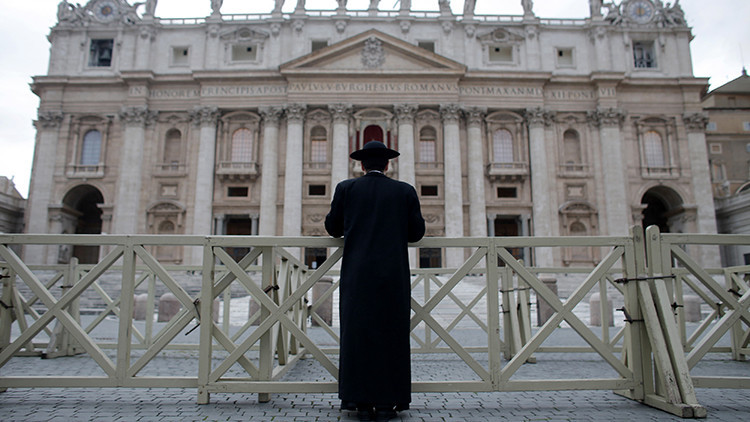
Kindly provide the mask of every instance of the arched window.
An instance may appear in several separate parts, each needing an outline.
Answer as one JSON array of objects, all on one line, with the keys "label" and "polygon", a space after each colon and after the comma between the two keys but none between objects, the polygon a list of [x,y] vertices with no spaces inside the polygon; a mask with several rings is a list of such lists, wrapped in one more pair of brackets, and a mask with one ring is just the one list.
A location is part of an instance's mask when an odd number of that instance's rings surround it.
[{"label": "arched window", "polygon": [[436,137],[437,139],[436,131],[433,127],[427,126],[420,130],[419,149],[419,158],[420,162],[437,162]]},{"label": "arched window", "polygon": [[664,148],[661,135],[655,131],[647,131],[644,136],[644,149],[645,159],[647,167],[665,167],[665,163]]},{"label": "arched window", "polygon": [[493,161],[496,163],[513,163],[514,159],[513,148],[513,140],[511,132],[505,129],[499,129],[493,133]]},{"label": "arched window", "polygon": [[181,132],[177,129],[172,128],[166,134],[164,150],[164,163],[172,164],[176,164],[180,162],[181,138]]},{"label": "arched window", "polygon": [[582,162],[580,138],[577,131],[571,129],[564,131],[563,138],[563,154],[564,164],[570,165],[571,164],[581,164]]},{"label": "arched window", "polygon": [[310,146],[310,161],[319,163],[322,162],[327,162],[328,158],[327,157],[327,132],[325,128],[321,126],[316,126],[312,128],[310,137],[311,141]]},{"label": "arched window", "polygon": [[240,128],[235,131],[232,136],[231,155],[231,162],[253,162],[253,134],[251,130],[246,128]]},{"label": "arched window", "polygon": [[98,165],[100,161],[101,147],[101,139],[102,141],[101,133],[97,130],[91,130],[84,135],[81,148],[80,163],[82,165]]}]

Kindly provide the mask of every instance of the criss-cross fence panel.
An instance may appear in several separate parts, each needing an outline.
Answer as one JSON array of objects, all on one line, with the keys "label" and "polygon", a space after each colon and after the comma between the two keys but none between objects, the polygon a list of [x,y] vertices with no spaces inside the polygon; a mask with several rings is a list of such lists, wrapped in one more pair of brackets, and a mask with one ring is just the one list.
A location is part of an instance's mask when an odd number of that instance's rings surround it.
[{"label": "criss-cross fence panel", "polygon": [[[0,235],[0,269],[4,278],[0,316],[0,367],[26,353],[49,349],[43,337],[67,336],[73,351],[58,356],[89,360],[102,375],[0,376],[0,389],[19,387],[196,387],[200,404],[208,402],[213,392],[258,392],[260,401],[269,400],[271,392],[336,392],[338,372],[338,266],[344,252],[341,239],[240,236],[130,236]],[[453,268],[414,269],[412,279],[412,350],[417,373],[422,361],[441,359],[448,365],[464,368],[444,378],[414,376],[414,392],[607,389],[682,416],[700,416],[706,412],[697,404],[689,371],[710,352],[730,351],[736,360],[749,353],[747,267],[705,269],[683,250],[681,245],[750,243],[750,239],[715,236],[656,235],[657,242],[645,241],[642,230],[628,236],[602,237],[427,238],[410,247],[443,250],[446,256],[465,258]],[[29,266],[10,249],[27,244],[100,246],[100,260],[95,264],[48,267]],[[532,268],[512,255],[521,249],[531,256],[543,249],[559,257],[565,248],[589,248],[602,257],[590,268]],[[554,372],[558,352],[589,354],[608,370],[609,377],[590,378]],[[691,290],[714,307],[707,305],[719,321],[687,326],[681,315],[683,290]],[[159,260],[158,246],[202,248],[202,260],[186,267]],[[194,367],[176,375],[152,370],[155,360],[168,358],[175,349],[194,354]],[[156,291],[173,295],[180,309],[166,321],[155,321]],[[328,249],[328,259],[313,270],[298,260],[302,248]],[[586,299],[599,292],[602,326],[594,329],[588,323]],[[610,333],[608,301],[614,295],[622,304],[623,323]],[[726,382],[708,377],[697,377],[699,386],[747,387],[747,379],[735,377]],[[538,327],[532,322],[533,299],[553,309],[550,318]],[[559,296],[544,283],[549,275],[567,277],[565,290]],[[146,321],[135,321],[136,294],[146,291]],[[79,317],[75,301],[95,296],[98,305]],[[571,347],[548,344],[554,336],[573,336],[581,342]],[[323,279],[330,280],[328,290],[313,299],[312,289]],[[332,306],[333,318],[329,326],[322,316],[324,306]],[[545,370],[528,378],[534,360]],[[295,373],[315,372],[315,379],[300,379]],[[37,271],[59,272],[43,281]],[[54,284],[64,284],[61,294],[51,293]],[[97,333],[109,329],[109,337],[103,340]],[[718,343],[725,337],[732,337],[727,346]]]},{"label": "criss-cross fence panel", "polygon": [[[746,355],[750,353],[750,289],[745,277],[750,271],[750,266],[727,267],[720,270],[707,269],[700,263],[702,254],[707,248],[750,246],[750,236],[742,235],[713,235],[659,234],[660,243],[653,246],[662,252],[661,261],[699,297],[710,311],[707,318],[703,319],[692,334],[684,340],[687,353],[686,364],[694,374],[710,353],[720,353],[727,357],[737,361],[744,361]],[[731,374],[703,374],[691,376],[695,386],[710,388],[750,388],[750,367],[743,371],[735,371]],[[666,293],[674,301],[676,318],[684,319],[684,297],[680,289],[676,288]],[[657,228],[649,228],[654,234],[658,234]]]}]

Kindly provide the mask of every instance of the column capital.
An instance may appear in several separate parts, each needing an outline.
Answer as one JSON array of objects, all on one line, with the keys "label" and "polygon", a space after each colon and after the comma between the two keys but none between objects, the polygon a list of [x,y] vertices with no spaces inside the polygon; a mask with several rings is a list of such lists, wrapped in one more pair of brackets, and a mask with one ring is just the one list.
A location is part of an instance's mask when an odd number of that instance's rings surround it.
[{"label": "column capital", "polygon": [[555,113],[552,111],[545,109],[541,107],[535,107],[533,108],[527,108],[524,113],[525,120],[529,126],[548,126],[552,124]]},{"label": "column capital", "polygon": [[216,125],[220,114],[218,107],[214,106],[195,106],[193,110],[189,112],[189,116],[193,123],[197,126],[211,126]]},{"label": "column capital", "polygon": [[351,117],[353,109],[353,105],[349,103],[335,103],[333,104],[329,104],[328,107],[329,111],[332,115],[334,122],[348,123]]},{"label": "column capital", "polygon": [[482,124],[486,115],[487,111],[487,107],[467,107],[464,111],[467,117],[467,121],[469,126],[477,126]]},{"label": "column capital", "polygon": [[63,113],[58,111],[39,111],[38,114],[37,120],[34,121],[34,124],[38,130],[45,129],[54,129],[59,128],[64,118]]},{"label": "column capital", "polygon": [[293,103],[295,104],[289,104],[285,106],[285,110],[288,121],[292,122],[292,121],[300,123],[304,120],[305,115],[307,107],[305,104]]},{"label": "column capital", "polygon": [[461,117],[462,112],[462,108],[459,104],[452,103],[448,104],[441,104],[439,108],[440,114],[444,123],[458,123]]},{"label": "column capital", "polygon": [[688,132],[704,132],[709,121],[709,115],[705,112],[700,112],[696,113],[684,113],[682,117],[683,117],[683,121]]},{"label": "column capital", "polygon": [[624,121],[627,113],[618,108],[603,108],[599,107],[594,111],[587,111],[587,119],[590,124],[601,127],[602,126],[620,126]]},{"label": "column capital", "polygon": [[409,123],[413,123],[417,112],[419,107],[418,104],[407,104],[395,104],[394,109],[398,122]]},{"label": "column capital", "polygon": [[263,119],[264,123],[268,124],[277,125],[284,111],[282,106],[270,106],[268,107],[263,107],[259,108],[259,113]]},{"label": "column capital", "polygon": [[127,125],[139,126],[152,124],[155,120],[158,113],[152,110],[149,110],[147,106],[123,106],[118,113],[119,118]]}]

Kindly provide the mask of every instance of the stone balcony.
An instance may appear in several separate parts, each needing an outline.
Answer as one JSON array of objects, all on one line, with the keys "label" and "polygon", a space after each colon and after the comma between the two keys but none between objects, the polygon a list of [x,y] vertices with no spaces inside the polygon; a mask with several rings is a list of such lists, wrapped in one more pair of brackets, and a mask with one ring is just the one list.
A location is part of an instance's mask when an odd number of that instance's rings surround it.
[{"label": "stone balcony", "polygon": [[495,163],[490,163],[487,167],[487,176],[491,179],[498,181],[521,181],[528,177],[529,173],[529,169],[528,162],[497,162]]},{"label": "stone balcony", "polygon": [[216,174],[224,180],[253,180],[259,175],[259,171],[257,162],[236,162],[224,161],[217,164]]}]

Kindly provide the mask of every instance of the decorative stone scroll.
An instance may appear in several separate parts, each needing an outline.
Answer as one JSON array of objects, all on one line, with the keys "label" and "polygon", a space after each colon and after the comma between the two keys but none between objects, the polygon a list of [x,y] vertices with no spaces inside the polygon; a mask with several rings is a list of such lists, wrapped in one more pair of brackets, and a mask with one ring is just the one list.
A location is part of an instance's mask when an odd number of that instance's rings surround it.
[{"label": "decorative stone scroll", "polygon": [[524,116],[528,125],[531,126],[550,126],[553,122],[555,114],[554,112],[539,107],[533,108],[527,108],[524,113]]},{"label": "decorative stone scroll", "polygon": [[34,123],[37,129],[54,129],[60,127],[61,124],[64,118],[63,112],[51,111],[41,111],[38,115],[37,119]]},{"label": "decorative stone scroll", "polygon": [[704,132],[709,121],[708,113],[703,112],[697,113],[687,113],[683,114],[683,121],[687,130],[691,132]]},{"label": "decorative stone scroll", "polygon": [[290,104],[285,107],[286,116],[288,121],[294,121],[299,123],[303,122],[306,112],[307,105],[301,104],[296,103],[294,104]]},{"label": "decorative stone scroll", "polygon": [[149,110],[147,106],[135,106],[131,107],[122,107],[118,115],[121,121],[122,121],[127,125],[150,125],[156,120],[158,113],[155,111]]},{"label": "decorative stone scroll", "polygon": [[616,108],[597,108],[596,110],[587,112],[587,118],[590,123],[596,126],[619,126],[625,121],[626,114],[623,110]]},{"label": "decorative stone scroll", "polygon": [[439,110],[440,110],[440,114],[444,123],[450,123],[448,122],[456,123],[460,120],[462,112],[460,104],[441,104]]},{"label": "decorative stone scroll", "polygon": [[394,104],[394,109],[398,122],[413,123],[418,108],[418,104]]},{"label": "decorative stone scroll", "polygon": [[328,105],[329,111],[333,117],[334,122],[338,122],[347,123],[351,117],[353,109],[353,105],[348,103],[337,103]]},{"label": "decorative stone scroll", "polygon": [[274,106],[272,107],[263,107],[259,108],[259,113],[262,117],[265,124],[277,125],[284,111],[282,107]]},{"label": "decorative stone scroll", "polygon": [[468,126],[476,126],[481,125],[484,121],[487,111],[487,107],[469,107],[464,110],[465,116],[466,114],[467,122]]},{"label": "decorative stone scroll", "polygon": [[197,105],[193,110],[189,112],[189,116],[191,120],[196,126],[207,125],[214,125],[217,123],[220,113],[217,106],[208,106],[202,107]]}]

